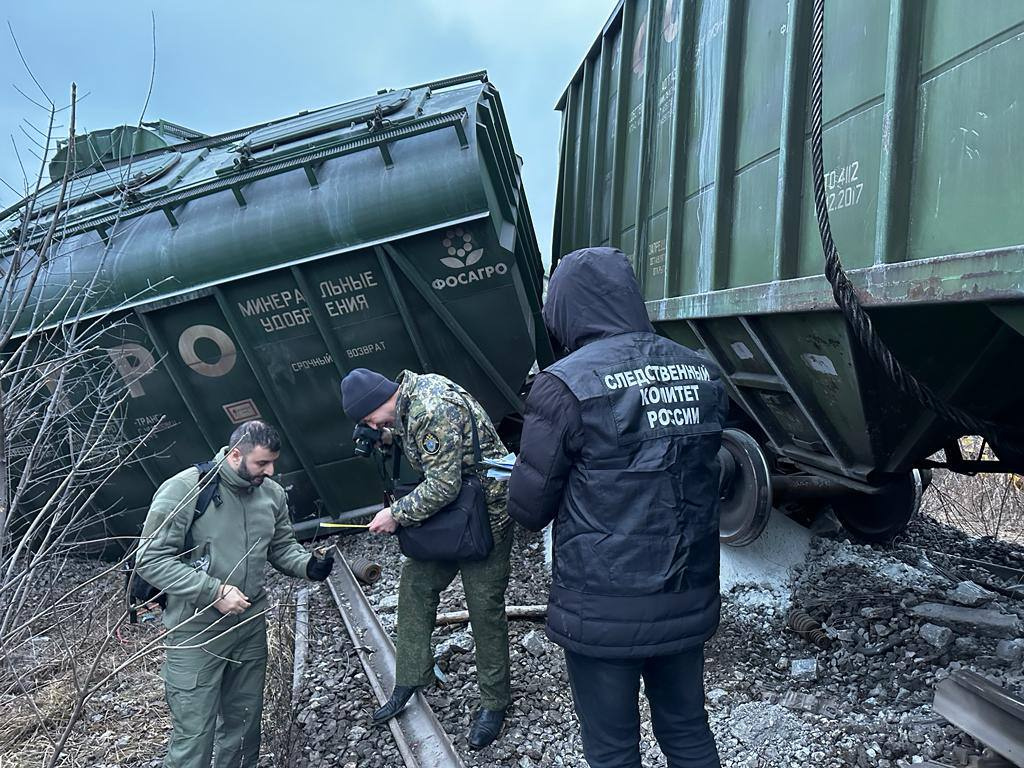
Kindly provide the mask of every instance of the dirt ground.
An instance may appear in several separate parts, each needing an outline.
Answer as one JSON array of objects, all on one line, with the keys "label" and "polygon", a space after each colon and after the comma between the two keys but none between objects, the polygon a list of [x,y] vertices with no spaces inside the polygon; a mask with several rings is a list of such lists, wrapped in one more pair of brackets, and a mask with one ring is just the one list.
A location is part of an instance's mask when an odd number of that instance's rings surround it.
[{"label": "dirt ground", "polygon": [[[822,683],[794,684],[787,666],[795,659],[815,656],[814,649],[784,633],[782,611],[752,610],[741,596],[725,596],[722,629],[708,647],[709,714],[727,765],[746,765],[744,755],[752,750],[744,739],[760,739],[760,727],[769,720],[802,744],[776,745],[804,749],[808,764],[898,766],[913,754],[960,759],[978,751],[969,739],[950,732],[926,710],[932,683],[978,653],[995,659],[983,638],[973,645],[965,640],[943,652],[923,653],[917,624],[896,616],[877,619],[868,600],[845,620],[855,637],[851,658],[882,637],[896,637],[928,665],[919,690],[917,677],[904,671],[897,686],[890,685],[877,663],[848,666],[842,652],[819,656]],[[125,625],[108,637],[121,605],[122,576],[97,561],[70,560],[62,572],[39,586],[37,600],[95,579],[68,608],[64,620],[39,629],[22,647],[5,650],[10,663],[0,671],[0,768],[35,768],[52,764],[64,768],[156,768],[163,758],[170,728],[159,671],[162,659],[158,613],[143,614],[138,625]],[[939,473],[927,496],[922,519],[891,549],[856,548],[849,557],[920,566],[904,551],[927,552],[931,561],[948,570],[956,565],[931,553],[986,559],[989,554],[1014,558],[1024,537],[1022,493],[1011,476],[964,478]],[[270,620],[270,658],[264,722],[263,768],[316,764],[313,755],[326,757],[324,735],[312,727],[313,719],[299,717],[312,699],[323,702],[324,691],[303,688],[299,700],[292,702],[293,609],[299,581],[277,576],[270,579],[276,604]],[[837,727],[812,713],[786,710],[781,701],[791,689],[822,701],[845,702],[869,730],[889,717],[903,718],[878,745],[855,729],[846,739],[800,738],[800,733]],[[563,753],[578,750],[578,727],[569,705],[552,726],[555,742],[533,732],[527,752],[511,748],[478,765],[583,765],[581,756]],[[892,588],[872,581],[878,568],[846,571],[824,572],[824,577],[803,578],[805,601],[811,606],[825,585],[833,589],[826,598],[836,600],[845,587],[832,576],[860,579],[876,595]],[[86,703],[56,762],[51,759],[76,699],[76,680],[83,680],[101,648],[93,678],[111,677]],[[545,588],[538,580],[524,577],[520,587],[509,587],[515,598],[535,603]],[[348,765],[363,768],[357,742],[340,733],[332,755],[352,754]],[[345,656],[342,639],[319,635],[326,664]],[[523,664],[544,667],[546,657],[533,658],[518,646],[531,627],[520,627],[512,641]],[[528,541],[520,574],[542,569],[538,548]],[[456,681],[472,673],[472,655],[456,654],[451,662]],[[527,699],[533,692],[523,688],[522,716],[528,719],[539,713]],[[647,734],[646,765],[663,765]],[[561,680],[559,671],[553,667],[536,679]],[[335,717],[360,719],[365,705]],[[83,650],[79,659],[67,659],[68,646]],[[463,722],[451,713],[452,727],[461,735]],[[441,692],[437,706],[457,706]],[[561,763],[542,756],[563,749]],[[358,665],[350,671],[353,681],[361,675]],[[814,551],[835,554],[830,544]]]},{"label": "dirt ground", "polygon": [[[49,765],[77,696],[75,678],[82,681],[102,644],[106,642],[92,679],[111,678],[87,701],[54,766],[61,768],[138,768],[161,765],[171,728],[160,671],[163,660],[159,609],[141,614],[139,624],[125,624],[106,639],[116,617],[86,625],[33,635],[31,642],[11,656],[19,673],[4,669],[4,688],[0,688],[0,768],[39,768]],[[273,614],[268,617],[268,679],[263,733],[275,736],[287,727],[292,676],[293,621],[292,606],[293,591],[282,576]],[[124,577],[117,573],[104,576],[110,565],[90,560],[69,561],[59,579],[70,586],[101,577],[94,587],[80,597],[85,605],[100,606],[104,613],[120,603]],[[70,663],[64,649],[72,645],[86,652],[76,668]],[[260,764],[274,766],[273,758],[265,755]],[[83,642],[85,632],[92,636]],[[275,741],[265,736],[265,743]]]}]

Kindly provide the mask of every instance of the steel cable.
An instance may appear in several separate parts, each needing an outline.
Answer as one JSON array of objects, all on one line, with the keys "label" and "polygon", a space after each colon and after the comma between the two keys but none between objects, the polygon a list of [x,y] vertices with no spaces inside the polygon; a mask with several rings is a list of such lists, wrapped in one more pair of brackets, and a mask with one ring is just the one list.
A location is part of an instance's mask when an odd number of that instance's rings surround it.
[{"label": "steel cable", "polygon": [[[811,147],[815,206],[819,232],[825,259],[825,275],[832,288],[834,299],[842,311],[857,341],[873,362],[879,365],[898,389],[944,420],[960,427],[968,434],[982,436],[995,445],[1009,445],[1007,433],[994,423],[977,417],[946,402],[929,387],[904,368],[877,333],[841,263],[840,256],[832,235],[826,197],[822,141],[822,115],[824,24],[824,0],[813,0],[811,73],[812,79],[811,103],[812,115]],[[1019,451],[1022,445],[1015,440],[1015,446]]]}]

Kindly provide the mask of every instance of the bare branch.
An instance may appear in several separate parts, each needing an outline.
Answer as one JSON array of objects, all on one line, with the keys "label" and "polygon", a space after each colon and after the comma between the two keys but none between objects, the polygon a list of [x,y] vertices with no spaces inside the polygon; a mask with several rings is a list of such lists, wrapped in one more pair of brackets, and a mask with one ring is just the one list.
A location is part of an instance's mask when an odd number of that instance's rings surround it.
[{"label": "bare branch", "polygon": [[12,146],[21,171],[24,185],[24,189],[20,194],[24,195],[28,194],[28,184],[29,186],[28,176],[18,147],[12,134],[11,139]]},{"label": "bare branch", "polygon": [[32,122],[26,118],[21,121],[22,124],[26,125],[34,131],[39,134],[40,137],[44,139],[48,145],[49,139],[49,135],[45,132],[40,129]]},{"label": "bare branch", "polygon": [[[0,184],[1,184],[9,189],[14,193],[20,196],[24,193],[15,188],[8,182],[2,177],[0,177]],[[20,157],[19,160],[20,163]]]},{"label": "bare branch", "polygon": [[24,126],[19,124],[19,129],[25,137],[37,147],[42,153],[44,157],[48,150],[48,148],[39,143],[39,141],[25,130]]},{"label": "bare branch", "polygon": [[52,109],[55,105],[35,76],[23,53],[10,21],[8,21],[8,28],[13,42],[23,65],[26,71],[39,91],[49,104]]},{"label": "bare branch", "polygon": [[15,84],[12,84],[12,87],[24,98],[28,101],[42,110],[48,111],[52,109],[53,105],[48,106],[41,104],[28,95]]},{"label": "bare branch", "polygon": [[151,30],[152,52],[151,68],[149,82],[147,92],[141,113],[139,118],[138,125],[140,128],[145,118],[153,91],[155,80],[155,76],[157,61],[157,49],[156,28],[155,11],[151,10]]},{"label": "bare branch", "polygon": [[63,205],[71,175],[75,152],[75,119],[76,85],[72,82],[71,93],[72,106],[69,133],[68,153],[56,208],[50,229],[47,233],[41,245],[37,250],[37,256],[35,268],[27,286],[22,288],[22,296],[19,306],[0,341],[0,349],[4,349],[10,341],[18,325],[19,320],[32,295],[32,291],[53,239],[59,219],[59,213]]}]

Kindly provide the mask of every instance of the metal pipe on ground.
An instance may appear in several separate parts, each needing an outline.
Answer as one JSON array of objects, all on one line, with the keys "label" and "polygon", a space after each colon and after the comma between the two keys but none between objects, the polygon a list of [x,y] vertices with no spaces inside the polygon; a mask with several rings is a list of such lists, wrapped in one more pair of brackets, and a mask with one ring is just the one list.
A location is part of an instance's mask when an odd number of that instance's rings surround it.
[{"label": "metal pipe on ground", "polygon": [[[506,616],[509,620],[524,619],[544,619],[547,614],[547,604],[542,605],[512,606],[506,606]],[[469,611],[456,611],[437,615],[435,623],[436,626],[441,626],[469,622]]]},{"label": "metal pipe on ground", "polygon": [[297,592],[295,623],[295,639],[293,673],[292,696],[293,703],[297,701],[299,691],[305,667],[308,650],[308,634],[309,626],[308,607],[309,589],[304,587]]}]

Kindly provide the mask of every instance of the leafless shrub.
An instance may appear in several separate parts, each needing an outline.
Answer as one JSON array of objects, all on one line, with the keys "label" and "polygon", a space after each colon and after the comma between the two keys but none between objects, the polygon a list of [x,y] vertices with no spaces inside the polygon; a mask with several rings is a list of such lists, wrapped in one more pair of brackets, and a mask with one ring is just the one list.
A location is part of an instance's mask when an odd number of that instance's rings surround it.
[{"label": "leafless shrub", "polygon": [[[135,334],[102,279],[105,250],[91,273],[75,272],[75,242],[64,238],[77,177],[75,124],[78,95],[73,84],[68,106],[58,106],[32,77],[41,96],[31,102],[43,111],[45,130],[37,127],[39,171],[31,180],[25,175],[17,225],[0,244],[0,763],[50,766],[87,764],[65,754],[65,748],[93,698],[119,683],[125,674],[147,669],[145,659],[159,644],[159,634],[133,646],[122,635],[126,619],[120,562],[95,565],[79,580],[77,557],[83,550],[117,552],[128,546],[107,536],[100,491],[123,466],[138,459],[148,436],[129,436],[124,429],[124,408],[132,382],[119,368],[111,350]],[[55,184],[56,204],[36,204],[44,185],[45,162],[55,151],[59,121],[67,119],[63,176]],[[117,170],[125,181],[131,176],[131,158]],[[110,231],[117,232],[120,209]]]},{"label": "leafless shrub", "polygon": [[[1020,475],[983,473],[971,477],[936,469],[931,486],[924,499],[924,510],[936,519],[976,537],[990,537],[1009,542],[1024,542],[1024,479]],[[994,458],[988,449],[983,449],[976,438],[964,438],[964,453],[975,455],[981,450],[981,457],[990,460]]]},{"label": "leafless shrub", "polygon": [[[109,626],[117,624],[122,604],[119,579],[100,578],[110,567],[106,563],[76,559],[67,561],[65,569],[51,583],[33,586],[30,603],[52,587],[92,582],[80,593],[97,615],[91,623],[84,621],[84,613],[70,606],[59,613],[63,620],[31,636],[3,671],[4,688],[0,690],[0,764],[6,768],[36,768],[47,765],[95,768],[103,764],[139,765],[161,751],[169,723],[159,671],[160,654],[152,651],[159,646],[160,629],[153,622],[133,627],[119,626],[108,643]],[[72,729],[68,730],[70,715],[81,707]],[[69,733],[58,751],[55,746],[66,729]],[[103,651],[94,670],[90,664]]]},{"label": "leafless shrub", "polygon": [[[122,223],[122,210],[133,200],[131,156],[107,172],[121,175],[115,194],[121,203],[105,227],[99,259],[85,273],[75,253],[84,236],[66,237],[78,175],[93,172],[76,164],[76,88],[67,107],[58,107],[32,77],[42,96],[37,103],[47,129],[37,129],[39,170],[33,181],[26,176],[17,227],[0,232],[0,768],[92,766],[108,763],[138,763],[161,753],[170,725],[158,668],[166,632],[157,623],[129,626],[123,569],[138,541],[109,536],[105,521],[111,509],[110,480],[129,464],[143,458],[149,437],[162,427],[158,421],[147,434],[132,435],[125,428],[125,406],[146,366],[120,365],[118,354],[143,333],[132,326],[127,308],[135,298],[110,295],[103,263],[112,246],[131,234],[134,220]],[[298,740],[292,713],[292,594],[269,622],[269,656],[265,740],[281,766],[290,764]],[[53,185],[44,185],[45,164],[57,144],[66,156],[62,177]],[[80,559],[84,551],[115,555],[105,564]],[[44,189],[47,196],[57,189],[56,203],[37,204]]]},{"label": "leafless shrub", "polygon": [[268,660],[263,713],[263,751],[265,755],[273,755],[273,765],[296,765],[301,751],[301,733],[294,717],[293,696],[293,674],[294,666],[296,582],[288,580],[285,594],[281,595],[277,608],[268,618]]}]

